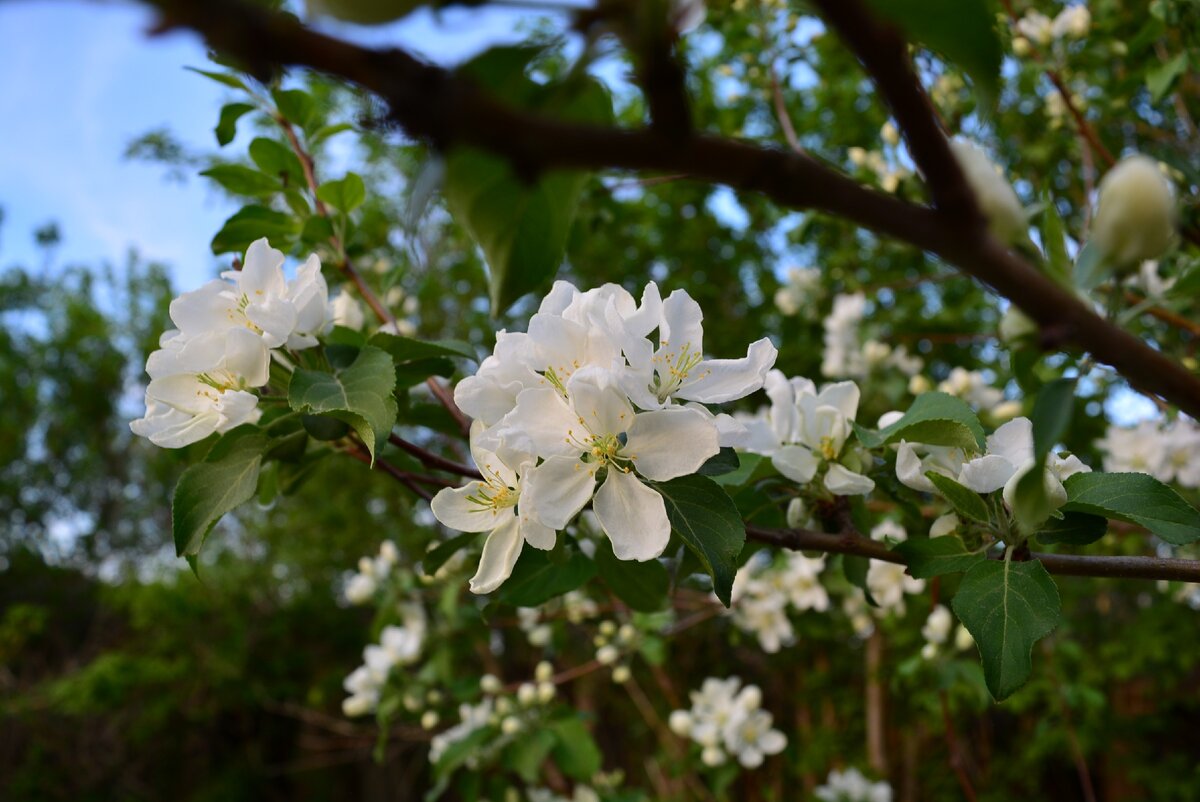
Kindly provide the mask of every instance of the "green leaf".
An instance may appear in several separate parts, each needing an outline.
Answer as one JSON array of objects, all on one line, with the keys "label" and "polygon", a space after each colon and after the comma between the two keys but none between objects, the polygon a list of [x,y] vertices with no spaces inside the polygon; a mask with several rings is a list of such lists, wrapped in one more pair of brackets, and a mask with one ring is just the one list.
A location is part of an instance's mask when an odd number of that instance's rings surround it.
[{"label": "green leaf", "polygon": [[473,540],[480,536],[476,531],[461,534],[439,544],[424,554],[421,563],[423,572],[428,576],[432,576],[452,557],[460,550],[465,547]]},{"label": "green leaf", "polygon": [[873,607],[878,607],[878,603],[874,598],[867,583],[867,579],[870,568],[870,558],[854,555],[843,555],[842,560],[842,569],[846,580],[862,591],[868,604]]},{"label": "green leaf", "polygon": [[498,591],[498,600],[522,607],[536,607],[551,599],[578,588],[594,576],[596,572],[596,564],[579,552],[571,552],[565,562],[557,563],[552,561],[546,552],[532,548],[524,548],[510,576]]},{"label": "green leaf", "polygon": [[197,555],[207,535],[223,515],[254,497],[267,439],[266,435],[253,426],[245,425],[227,432],[214,446],[202,462],[191,466],[182,474],[175,488],[172,504],[172,524],[177,556]]},{"label": "green leaf", "polygon": [[1107,532],[1107,521],[1104,517],[1080,512],[1066,512],[1061,519],[1049,518],[1037,533],[1037,539],[1045,545],[1062,544],[1081,546],[1088,545],[1097,541]]},{"label": "green leaf", "polygon": [[1171,90],[1177,79],[1187,72],[1188,64],[1188,55],[1186,51],[1179,53],[1167,61],[1154,67],[1146,72],[1146,85],[1150,92],[1152,103],[1159,103]]},{"label": "green leaf", "polygon": [[250,142],[248,150],[251,159],[263,173],[276,177],[290,187],[302,187],[306,185],[304,174],[300,161],[291,149],[275,140],[259,137]]},{"label": "green leaf", "polygon": [[[505,160],[479,150],[460,146],[446,156],[444,194],[451,213],[481,247],[489,269],[489,284],[493,315],[499,315],[518,298],[547,284],[560,267],[587,173],[556,170],[531,177],[518,175]],[[588,76],[576,76],[565,82],[548,86],[538,85],[525,76],[525,70],[536,51],[529,48],[495,47],[460,68],[462,72],[489,89],[492,95],[515,106],[577,122],[606,123],[613,117],[611,100],[602,85]]]},{"label": "green leaf", "polygon": [[698,473],[705,476],[715,477],[724,475],[737,470],[740,464],[737,452],[733,448],[723,447],[717,454],[708,460],[699,468]]},{"label": "green leaf", "polygon": [[913,538],[898,544],[891,549],[901,555],[906,561],[908,573],[915,578],[921,579],[965,571],[986,558],[982,552],[969,552],[960,537],[953,535],[946,535],[938,538]]},{"label": "green leaf", "polygon": [[713,477],[716,482],[724,487],[739,487],[750,481],[760,466],[764,464],[764,459],[761,455],[745,452],[736,454],[738,461],[738,466],[736,470],[722,475]]},{"label": "green leaf", "polygon": [[232,164],[222,164],[201,172],[200,175],[210,178],[231,193],[254,197],[274,195],[283,188],[278,180],[257,170],[242,165]]},{"label": "green leaf", "polygon": [[396,419],[397,407],[393,394],[396,383],[395,370],[390,356],[380,349],[367,346],[362,348],[349,366],[329,372],[299,369],[294,372],[288,391],[289,404],[293,410],[317,414],[324,413],[350,424],[370,451],[372,458],[380,441],[386,440]]},{"label": "green leaf", "polygon": [[600,577],[614,594],[633,610],[644,612],[656,612],[666,605],[670,577],[665,567],[656,560],[641,562],[620,560],[615,557],[608,539],[602,537],[596,546],[594,557]]},{"label": "green leaf", "polygon": [[1136,473],[1107,473],[1091,472],[1075,474],[1063,482],[1068,494],[1068,503],[1062,507],[1064,512],[1071,511],[1089,513],[1123,521],[1144,527],[1168,543],[1182,545],[1200,540],[1200,513],[1171,488],[1148,474]]},{"label": "green leaf", "polygon": [[268,238],[274,246],[284,248],[299,233],[299,224],[295,218],[262,206],[246,206],[229,218],[213,239],[211,245],[213,253],[218,255],[231,252],[242,255],[252,242],[263,237]]},{"label": "green leaf", "polygon": [[1047,195],[1042,219],[1041,236],[1046,258],[1046,273],[1066,288],[1070,286],[1071,263],[1066,246],[1066,228],[1051,197]]},{"label": "green leaf", "polygon": [[903,30],[909,39],[916,41],[939,53],[958,65],[973,78],[984,105],[989,107],[998,95],[1003,51],[995,26],[995,17],[988,0],[867,0],[871,7]]},{"label": "green leaf", "polygon": [[1101,249],[1089,241],[1082,246],[1077,254],[1074,269],[1074,276],[1076,285],[1080,290],[1089,291],[1101,284],[1114,270],[1115,266],[1109,263]]},{"label": "green leaf", "polygon": [[478,361],[478,356],[475,350],[470,344],[452,340],[424,341],[402,336],[380,332],[373,335],[369,341],[370,345],[387,351],[397,363],[406,363],[438,357],[460,357]]},{"label": "green leaf", "polygon": [[1039,561],[990,560],[978,563],[965,573],[952,602],[953,611],[974,638],[979,648],[988,689],[997,701],[1005,699],[1025,683],[1032,669],[1031,656],[1033,645],[1056,627],[1061,617],[1060,598],[1054,582]]},{"label": "green leaf", "polygon": [[299,89],[284,90],[276,89],[271,93],[277,109],[286,119],[303,129],[307,129],[311,123],[316,110],[313,98],[306,91]]},{"label": "green leaf", "polygon": [[979,494],[948,477],[934,471],[928,471],[925,475],[933,484],[959,515],[985,524],[990,522],[990,515],[986,504]]},{"label": "green leaf", "polygon": [[736,571],[737,559],[745,543],[745,526],[736,506],[722,488],[710,478],[693,475],[651,485],[663,496],[672,528],[695,555],[712,578],[715,595],[728,607],[730,602],[732,584]]},{"label": "green leaf", "polygon": [[591,734],[580,718],[572,717],[557,720],[550,723],[549,728],[557,737],[557,742],[553,749],[553,753],[557,767],[568,776],[579,781],[590,781],[602,766],[602,756]]},{"label": "green leaf", "polygon": [[313,132],[308,138],[310,147],[315,148],[320,144],[331,137],[343,132],[349,131],[355,129],[352,124],[343,122],[324,126]]},{"label": "green leaf", "polygon": [[391,22],[400,19],[421,6],[433,4],[433,0],[324,0],[320,5],[321,14],[349,22],[365,25],[377,25]]},{"label": "green leaf", "polygon": [[254,105],[243,103],[231,103],[225,105],[221,110],[218,123],[214,130],[217,141],[220,146],[225,146],[235,138],[237,123],[242,116],[254,110]]},{"label": "green leaf", "polygon": [[341,179],[323,182],[317,190],[317,198],[325,203],[342,212],[347,213],[356,208],[364,202],[366,197],[365,186],[361,177],[355,173],[351,172]]},{"label": "green leaf", "polygon": [[245,91],[249,91],[244,82],[238,76],[231,74],[204,70],[190,66],[184,68],[186,69],[229,87]]},{"label": "green leaf", "polygon": [[538,728],[517,739],[510,747],[511,768],[528,784],[534,785],[540,776],[542,766],[557,742],[555,734],[551,730]]},{"label": "green leaf", "polygon": [[454,372],[454,364],[447,359],[443,358],[434,358],[396,364],[396,376],[397,386],[403,388],[414,386],[424,381],[431,376],[450,377]]},{"label": "green leaf", "polygon": [[861,443],[868,448],[874,448],[903,439],[912,442],[961,448],[973,451],[983,449],[985,444],[983,429],[976,415],[965,402],[960,399],[941,392],[929,392],[918,396],[903,417],[878,432],[871,431],[854,424],[854,430]]}]

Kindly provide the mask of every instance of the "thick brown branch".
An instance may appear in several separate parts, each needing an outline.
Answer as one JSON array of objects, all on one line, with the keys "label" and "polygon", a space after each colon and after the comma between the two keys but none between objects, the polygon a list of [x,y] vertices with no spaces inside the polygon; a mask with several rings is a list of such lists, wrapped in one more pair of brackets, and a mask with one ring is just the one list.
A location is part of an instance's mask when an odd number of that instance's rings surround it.
[{"label": "thick brown branch", "polygon": [[[355,82],[389,100],[394,117],[411,134],[442,148],[458,143],[474,145],[506,157],[524,175],[560,167],[607,168],[687,174],[696,179],[763,194],[782,206],[827,212],[936,254],[987,284],[1012,301],[1042,327],[1048,348],[1074,342],[1114,368],[1141,391],[1165,397],[1190,414],[1200,417],[1200,379],[1142,341],[1100,318],[1084,303],[986,234],[981,225],[964,222],[963,214],[953,212],[964,184],[934,118],[918,124],[916,110],[896,111],[941,207],[947,214],[905,202],[864,187],[809,156],[710,136],[694,136],[681,141],[650,130],[626,130],[569,124],[518,111],[494,101],[470,81],[417,60],[400,50],[375,51],[313,32],[291,18],[258,9],[239,0],[149,0],[165,12],[168,23],[198,29],[216,49],[231,53],[262,69],[275,64],[305,65]],[[919,105],[923,96],[918,87],[911,102]],[[963,208],[976,208],[968,193]]]},{"label": "thick brown branch", "polygon": [[[1134,557],[1032,553],[1029,558],[1039,560],[1052,575],[1183,581],[1200,584],[1200,561],[1149,557]],[[854,555],[905,565],[904,557],[883,544],[856,534],[833,534],[794,529],[771,529],[753,526],[747,526],[747,535],[750,539],[787,549]]]}]

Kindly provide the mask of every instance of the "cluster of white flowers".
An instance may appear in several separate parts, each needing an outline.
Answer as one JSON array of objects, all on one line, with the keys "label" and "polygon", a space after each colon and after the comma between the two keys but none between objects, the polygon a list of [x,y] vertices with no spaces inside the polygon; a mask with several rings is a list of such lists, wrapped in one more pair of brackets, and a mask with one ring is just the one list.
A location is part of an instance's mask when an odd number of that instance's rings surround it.
[{"label": "cluster of white flowers", "polygon": [[391,540],[382,542],[377,556],[373,559],[365,556],[359,559],[357,570],[347,581],[344,592],[347,601],[355,605],[363,605],[373,599],[382,581],[386,579],[398,562],[398,550]]},{"label": "cluster of white flowers", "polygon": [[[495,702],[492,697],[486,697],[474,705],[463,703],[459,708],[460,721],[456,725],[433,736],[430,742],[429,761],[436,764],[448,748],[454,744],[467,738],[474,732],[493,723]],[[469,756],[465,762],[468,768],[476,768],[474,756]]]},{"label": "cluster of white flowers", "polygon": [[755,684],[742,687],[739,677],[731,677],[723,680],[711,677],[704,680],[700,690],[689,693],[693,706],[688,710],[675,710],[669,716],[669,726],[674,733],[697,742],[702,747],[701,760],[708,766],[722,765],[732,754],[743,767],[752,769],[762,765],[765,756],[781,753],[787,744],[787,738],[781,731],[772,728],[773,716],[761,708],[762,692]]},{"label": "cluster of white flowers", "polygon": [[1124,472],[1131,471],[1147,473],[1164,482],[1175,482],[1187,488],[1200,488],[1200,427],[1192,419],[1180,417],[1171,422],[1146,421],[1133,427],[1110,426],[1104,438],[1097,443],[1105,453],[1104,467],[1107,472]]},{"label": "cluster of white flowers", "polygon": [[772,405],[755,419],[743,420],[748,434],[744,442],[745,449],[771,458],[773,466],[786,477],[801,484],[808,484],[821,474],[824,488],[834,495],[863,495],[873,491],[874,481],[862,473],[863,457],[859,450],[848,444],[860,397],[860,390],[854,382],[846,381],[827,385],[818,390],[811,380],[798,377],[789,379],[781,371],[773,370],[766,377],[765,388]]},{"label": "cluster of white flowers", "polygon": [[815,789],[815,797],[823,802],[892,802],[893,794],[891,786],[885,781],[871,782],[856,767],[842,771],[834,770],[828,775],[825,784]]},{"label": "cluster of white flowers", "polygon": [[530,645],[541,648],[549,646],[553,631],[548,619],[561,611],[562,617],[572,624],[579,624],[599,614],[599,608],[595,601],[579,590],[573,590],[548,602],[540,607],[521,607],[517,609],[519,627],[525,634]]},{"label": "cluster of white flowers", "polygon": [[681,289],[662,300],[656,283],[647,284],[640,301],[613,283],[582,293],[567,282],[555,283],[524,333],[499,332],[493,354],[484,360],[476,374],[458,383],[454,397],[460,408],[475,419],[470,438],[472,454],[484,479],[441,491],[432,502],[433,513],[443,524],[461,531],[489,532],[471,590],[487,594],[508,578],[525,542],[540,550],[553,548],[557,535],[589,502],[618,559],[645,561],[660,556],[669,541],[670,525],[662,496],[649,484],[694,473],[724,445],[737,445],[746,434],[728,415],[715,415],[702,405],[732,402],[759,389],[778,352],[765,337],[750,345],[743,359],[705,359],[701,307]]},{"label": "cluster of white flowers", "polygon": [[[944,475],[979,493],[986,494],[1003,488],[1004,501],[1011,506],[1017,483],[1035,464],[1032,424],[1028,418],[1018,417],[1004,424],[988,437],[985,455],[970,458],[960,449],[901,442],[897,454],[896,467],[898,479],[908,487],[925,492],[936,492],[936,488],[925,475],[929,470]],[[1048,455],[1044,468],[1044,483],[1047,496],[1056,507],[1066,503],[1067,497],[1063,482],[1072,475],[1092,470],[1073,455],[1064,456],[1053,451]]]},{"label": "cluster of white flowers", "polygon": [[873,339],[861,340],[861,326],[865,314],[866,298],[862,293],[836,295],[830,313],[823,322],[824,334],[824,348],[821,372],[826,378],[864,378],[873,370],[894,369],[910,377],[920,372],[924,364],[921,358],[909,353],[904,345],[894,346]]},{"label": "cluster of white flowers", "polygon": [[1091,23],[1091,15],[1086,5],[1081,3],[1064,7],[1053,20],[1047,16],[1033,9],[1029,10],[1014,25],[1017,35],[1013,41],[1013,50],[1019,56],[1026,56],[1030,51],[1030,41],[1042,47],[1050,45],[1056,40],[1071,39],[1079,39],[1087,36]]},{"label": "cluster of white flowers", "polygon": [[811,301],[815,295],[819,294],[821,286],[821,278],[820,269],[813,267],[793,267],[788,269],[785,283],[775,293],[774,302],[778,310],[785,316],[794,316],[803,313],[805,317],[815,309]]},{"label": "cluster of white flowers", "polygon": [[631,671],[624,656],[635,650],[641,639],[641,634],[632,623],[619,624],[612,620],[600,621],[597,633],[593,638],[593,644],[596,648],[595,659],[601,664],[612,667],[612,679],[619,685],[629,680]]},{"label": "cluster of white flowers", "polygon": [[360,716],[373,712],[378,706],[383,689],[393,668],[414,663],[419,656],[426,636],[427,627],[424,609],[417,602],[400,606],[402,626],[385,626],[380,635],[380,643],[366,646],[363,654],[364,664],[353,671],[344,681],[343,685],[349,696],[343,702],[343,713],[348,716]]},{"label": "cluster of white flowers", "polygon": [[923,658],[927,660],[933,659],[950,640],[952,632],[954,636],[954,647],[960,651],[967,649],[974,643],[973,638],[964,626],[960,625],[955,629],[953,616],[948,608],[943,605],[936,605],[931,612],[922,628],[921,633],[926,641],[921,653]]},{"label": "cluster of white flowers", "polygon": [[980,371],[970,370],[960,367],[954,367],[946,379],[939,383],[936,389],[941,392],[958,397],[980,412],[989,414],[995,420],[1009,420],[1019,413],[1022,408],[1019,401],[1005,399],[1002,391],[994,387]]},{"label": "cluster of white flowers", "polygon": [[[502,747],[507,740],[531,729],[543,716],[544,708],[556,698],[557,690],[553,680],[553,666],[542,660],[535,669],[535,682],[521,683],[514,693],[507,693],[500,679],[488,673],[480,678],[480,688],[485,697],[475,705],[463,704],[459,707],[460,721],[452,727],[434,736],[431,741],[429,759],[431,763],[437,763],[447,748],[471,735],[476,730],[488,726],[497,728],[504,740],[491,744],[492,748]],[[471,755],[465,763],[470,768],[476,768],[477,756]]]},{"label": "cluster of white flowers", "polygon": [[[870,560],[866,580],[867,587],[876,603],[877,607],[873,608],[877,616],[892,614],[902,616],[906,613],[905,595],[913,595],[923,592],[925,585],[924,580],[914,578],[906,573],[906,568],[903,564],[874,560]],[[890,519],[885,519],[871,529],[870,534],[872,539],[889,543],[889,545],[907,540],[907,532],[903,526]]]},{"label": "cluster of white flowers", "polygon": [[798,552],[789,553],[779,561],[773,560],[768,552],[759,552],[754,559],[739,571],[733,583],[730,614],[735,625],[744,631],[755,634],[763,651],[776,654],[782,646],[794,643],[794,631],[789,615],[789,607],[797,613],[809,610],[820,612],[828,610],[830,602],[828,594],[819,577],[825,565],[824,558],[809,558]]},{"label": "cluster of white flowers", "polygon": [[150,380],[145,392],[146,416],[130,423],[131,430],[161,447],[179,448],[240,425],[257,421],[261,414],[255,389],[267,384],[272,349],[285,348],[294,351],[314,346],[328,324],[328,289],[315,254],[300,267],[294,280],[286,281],[282,268],[285,256],[262,239],[250,245],[241,271],[233,271],[171,301],[169,313],[176,328],[163,333],[158,349],[149,355],[146,367]]}]

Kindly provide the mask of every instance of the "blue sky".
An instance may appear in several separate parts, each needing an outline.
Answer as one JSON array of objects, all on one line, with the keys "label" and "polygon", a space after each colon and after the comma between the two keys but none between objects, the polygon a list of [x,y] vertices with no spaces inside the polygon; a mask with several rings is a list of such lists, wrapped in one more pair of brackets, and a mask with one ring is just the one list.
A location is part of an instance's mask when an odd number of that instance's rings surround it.
[{"label": "blue sky", "polygon": [[[170,263],[177,286],[194,286],[216,269],[207,244],[234,207],[203,180],[168,181],[161,166],[123,160],[128,142],[153,128],[169,127],[187,147],[215,149],[211,131],[227,90],[183,68],[206,65],[205,51],[198,37],[183,32],[151,39],[145,36],[153,14],[134,3],[0,1],[0,110],[4,111],[0,139],[0,203],[6,214],[0,233],[0,266],[39,264],[32,241],[33,229],[55,219],[64,233],[58,263],[122,264],[129,249]],[[417,13],[400,24],[377,29],[337,28],[339,33],[364,41],[403,44],[441,62],[456,62],[492,43],[513,39],[522,14],[508,10],[445,13],[438,21],[428,12]]]}]

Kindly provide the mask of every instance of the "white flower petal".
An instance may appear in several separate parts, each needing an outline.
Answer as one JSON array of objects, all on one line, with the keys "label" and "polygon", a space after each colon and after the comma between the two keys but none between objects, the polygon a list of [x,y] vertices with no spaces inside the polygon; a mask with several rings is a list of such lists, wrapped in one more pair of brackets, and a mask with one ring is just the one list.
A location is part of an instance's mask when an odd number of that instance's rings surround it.
[{"label": "white flower petal", "polygon": [[662,496],[631,474],[610,468],[608,477],[595,496],[593,507],[601,527],[611,540],[614,554],[618,559],[644,561],[656,558],[661,555],[669,540],[671,528]]},{"label": "white flower petal", "polygon": [[495,436],[512,448],[542,456],[578,454],[581,448],[567,441],[572,431],[576,437],[583,437],[580,424],[568,405],[556,390],[548,387],[525,389],[518,395],[516,406],[496,426]]},{"label": "white flower petal", "polygon": [[926,469],[912,444],[902,440],[897,451],[896,464],[897,478],[904,485],[915,490],[926,492],[935,492],[936,488],[924,474]]},{"label": "white flower petal", "polygon": [[818,457],[805,447],[796,445],[787,445],[777,450],[772,457],[772,464],[779,472],[789,479],[801,484],[806,484],[812,480],[820,463]]},{"label": "white flower petal", "polygon": [[555,547],[557,536],[556,530],[546,526],[533,518],[532,516],[523,514],[518,510],[521,534],[525,541],[532,546],[541,550],[549,550]]},{"label": "white flower petal", "polygon": [[241,292],[247,295],[253,301],[260,297],[273,294],[284,295],[287,289],[282,269],[285,259],[284,254],[279,250],[271,248],[266,238],[261,238],[252,243],[247,250],[241,271],[232,271],[230,277],[235,279]]},{"label": "white flower petal", "polygon": [[1031,419],[1019,416],[1001,426],[987,438],[987,453],[1005,458],[1013,467],[1022,467],[1034,461],[1034,450]]},{"label": "white flower petal", "polygon": [[958,478],[959,483],[979,493],[990,493],[1004,486],[1017,470],[1009,460],[1002,456],[993,454],[988,455],[971,460],[964,464]]},{"label": "white flower petal", "polygon": [[685,290],[677,289],[662,303],[662,317],[659,334],[660,344],[665,353],[678,354],[685,346],[690,352],[703,353],[703,331],[702,324],[703,314],[700,306]]},{"label": "white flower petal", "polygon": [[773,366],[778,355],[778,351],[769,339],[763,338],[749,345],[746,357],[739,359],[721,359],[705,360],[692,371],[694,381],[686,382],[674,394],[677,398],[707,403],[723,403],[742,398],[762,387],[766,374]]},{"label": "white flower petal", "polygon": [[[634,411],[625,393],[620,390],[608,371],[597,368],[586,368],[577,372],[566,385],[577,420],[573,425],[577,430],[580,423],[593,434],[601,436],[626,432],[633,422]],[[582,436],[578,431],[575,436]]]},{"label": "white flower petal", "polygon": [[662,481],[693,473],[710,458],[720,453],[719,434],[715,422],[705,413],[689,408],[675,407],[661,410],[638,413],[629,428],[627,442],[623,452],[631,457],[637,470],[651,480]]},{"label": "white flower petal", "polygon": [[474,532],[489,531],[506,522],[507,517],[513,516],[513,508],[501,510],[481,506],[467,499],[490,491],[488,485],[480,481],[474,481],[458,488],[444,488],[437,493],[431,502],[431,509],[438,521],[450,528],[465,532]]},{"label": "white flower petal", "polygon": [[851,471],[839,464],[833,464],[829,468],[824,480],[824,485],[828,490],[836,495],[844,496],[855,495],[864,495],[871,492],[876,484],[868,477]]},{"label": "white flower petal", "polygon": [[485,542],[477,571],[470,581],[469,586],[471,592],[478,594],[490,593],[497,588],[509,577],[521,551],[524,541],[520,533],[519,523],[516,516],[512,516],[489,534]]},{"label": "white flower petal", "polygon": [[817,396],[817,406],[831,406],[837,409],[845,419],[851,420],[855,419],[860,397],[860,391],[856,383],[852,381],[843,381],[825,386]]},{"label": "white flower petal", "polygon": [[522,511],[553,530],[561,530],[583,508],[592,497],[595,487],[594,469],[573,456],[552,456],[525,475],[521,503]]}]

